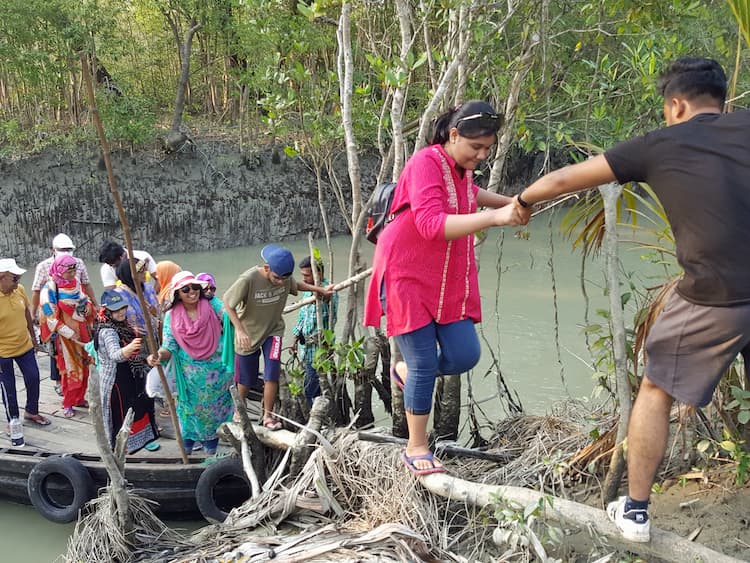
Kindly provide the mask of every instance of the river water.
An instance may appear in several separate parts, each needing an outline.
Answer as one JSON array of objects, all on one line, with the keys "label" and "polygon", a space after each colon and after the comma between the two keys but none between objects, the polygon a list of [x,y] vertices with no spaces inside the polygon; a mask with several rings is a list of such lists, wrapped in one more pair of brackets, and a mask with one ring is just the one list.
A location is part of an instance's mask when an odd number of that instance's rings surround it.
[{"label": "river water", "polygon": [[[559,235],[559,217],[539,219],[528,228],[529,237],[515,236],[516,229],[492,230],[480,254],[480,285],[483,303],[483,337],[491,344],[503,375],[510,388],[517,393],[527,413],[541,414],[556,401],[569,397],[585,398],[590,396],[593,388],[591,359],[582,330],[585,325],[587,304],[582,294],[580,253],[571,249],[571,243]],[[2,561],[52,562],[64,549],[74,525],[59,525],[46,521],[31,508],[0,501],[0,542],[5,554]],[[194,273],[209,271],[215,275],[220,294],[246,269],[260,262],[261,245],[208,252],[154,256],[156,260],[171,259]],[[604,322],[595,310],[608,308],[601,263],[596,259],[586,262],[585,285],[589,300],[588,324]],[[655,285],[649,276],[658,275],[653,266],[642,261],[636,251],[620,251],[625,271],[635,272],[639,286]],[[495,377],[483,375],[491,365],[491,356],[485,349],[483,358],[471,379],[475,395],[479,400],[495,394]],[[348,260],[349,238],[338,237],[333,241],[335,281],[344,279]],[[306,241],[291,241],[283,243],[292,250],[297,260],[308,254]],[[498,419],[505,414],[497,402],[483,404],[484,411]],[[101,292],[97,263],[88,265],[94,287]],[[30,271],[25,274],[21,283],[28,289],[32,283],[33,266],[25,265]],[[388,425],[388,419],[376,407],[376,425]],[[366,242],[362,251],[369,262],[373,247]],[[294,323],[296,312],[286,318],[288,328]],[[344,297],[338,310],[343,311],[346,301]],[[626,311],[626,319],[632,318],[632,311]],[[176,524],[193,528],[198,524]]]}]

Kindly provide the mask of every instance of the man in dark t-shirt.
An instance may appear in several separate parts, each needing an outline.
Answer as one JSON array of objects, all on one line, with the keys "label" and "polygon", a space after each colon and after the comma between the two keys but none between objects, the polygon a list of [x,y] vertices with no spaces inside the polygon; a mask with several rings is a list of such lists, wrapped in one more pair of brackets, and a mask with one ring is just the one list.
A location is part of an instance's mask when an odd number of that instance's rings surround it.
[{"label": "man in dark t-shirt", "polygon": [[708,403],[719,380],[739,353],[750,357],[750,263],[744,255],[750,244],[750,110],[722,114],[726,93],[726,76],[720,65],[710,58],[683,58],[673,62],[659,78],[667,127],[618,144],[602,155],[549,173],[524,190],[514,203],[528,221],[532,205],[564,194],[612,182],[647,182],[664,206],[676,240],[677,259],[684,272],[651,330],[646,343],[647,364],[630,419],[628,431],[628,459],[629,495],[609,504],[607,512],[627,540],[645,542],[650,540],[650,525],[647,509],[651,488],[666,447],[670,412],[674,400],[701,407]]}]

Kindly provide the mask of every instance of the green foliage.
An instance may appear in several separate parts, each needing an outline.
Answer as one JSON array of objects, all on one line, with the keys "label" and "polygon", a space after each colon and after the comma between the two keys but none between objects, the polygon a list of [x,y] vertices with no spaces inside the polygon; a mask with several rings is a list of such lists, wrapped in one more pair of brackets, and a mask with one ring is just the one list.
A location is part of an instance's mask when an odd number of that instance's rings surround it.
[{"label": "green foliage", "polygon": [[740,424],[746,425],[750,420],[750,391],[741,388],[737,386],[732,386],[731,391],[733,399],[726,407],[727,410],[738,409],[737,420]]},{"label": "green foliage", "polygon": [[156,114],[148,100],[134,96],[124,96],[120,97],[104,94],[99,96],[97,103],[105,128],[106,135],[110,142],[116,141],[128,143],[132,146],[142,145],[154,139],[155,135]]},{"label": "green foliage", "polygon": [[555,563],[563,561],[548,557],[543,547],[542,543],[548,543],[554,546],[559,546],[562,542],[564,535],[561,529],[546,523],[542,518],[546,504],[552,509],[553,501],[552,496],[544,496],[524,507],[515,502],[504,499],[496,495],[492,495],[495,508],[494,516],[498,522],[498,526],[493,533],[493,540],[498,544],[504,544],[508,546],[508,550],[501,559],[513,554],[517,554],[519,550],[531,550],[539,560]]},{"label": "green foliage", "polygon": [[739,28],[748,46],[750,47],[750,2],[747,0],[728,0],[728,4],[730,5],[732,12],[738,22]]},{"label": "green foliage", "polygon": [[335,332],[329,329],[321,331],[321,339],[312,361],[313,368],[320,372],[339,376],[352,377],[363,368],[365,355],[363,343],[364,337],[351,342],[335,342]]},{"label": "green foliage", "polygon": [[[593,363],[594,371],[591,377],[595,383],[593,394],[596,398],[604,392],[610,395],[612,399],[616,399],[616,391],[611,381],[615,371],[613,331],[611,325],[611,312],[607,309],[597,309],[595,313],[603,321],[599,323],[592,323],[584,327],[582,331],[592,339],[589,344],[593,357]],[[635,387],[635,369],[634,344],[636,335],[634,329],[643,310],[642,302],[645,298],[633,272],[624,273],[625,281],[621,283],[621,305],[624,311],[626,306],[635,304],[635,313],[633,317],[633,325],[625,327],[627,360],[629,377]],[[608,295],[606,287],[603,294]]]},{"label": "green foliage", "polygon": [[750,453],[744,447],[745,441],[733,435],[726,429],[723,430],[723,439],[719,442],[708,439],[701,440],[696,446],[696,451],[708,458],[714,457],[718,455],[720,451],[724,451],[735,463],[735,481],[738,486],[744,485],[750,477]]},{"label": "green foliage", "polygon": [[732,460],[736,461],[735,478],[736,484],[741,487],[748,479],[748,469],[750,469],[750,453],[743,448],[744,441],[733,437],[725,429],[724,434],[724,439],[717,445],[723,450],[727,452]]},{"label": "green foliage", "polygon": [[288,382],[288,387],[290,394],[294,397],[301,396],[304,391],[304,367],[296,354],[292,354],[289,361],[285,364],[284,368]]}]

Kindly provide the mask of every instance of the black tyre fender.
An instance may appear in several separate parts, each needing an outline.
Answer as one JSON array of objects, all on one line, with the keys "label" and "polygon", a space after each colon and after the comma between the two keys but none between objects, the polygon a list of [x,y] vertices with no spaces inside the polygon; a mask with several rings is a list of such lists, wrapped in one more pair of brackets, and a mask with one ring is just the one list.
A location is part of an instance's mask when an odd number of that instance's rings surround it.
[{"label": "black tyre fender", "polygon": [[[61,523],[68,523],[74,521],[78,518],[79,510],[89,501],[96,496],[96,490],[94,482],[86,467],[77,459],[67,456],[52,456],[42,461],[33,468],[29,474],[27,485],[28,494],[33,505],[40,514],[50,521]],[[67,481],[72,491],[72,499],[69,505],[51,495],[48,479],[53,476],[58,476]]]},{"label": "black tyre fender", "polygon": [[215,490],[222,480],[229,478],[243,481],[247,487],[247,494],[245,498],[249,498],[250,484],[244,471],[241,459],[235,456],[229,456],[220,459],[208,466],[199,477],[195,492],[196,502],[200,512],[207,521],[223,522],[229,514],[219,506],[216,499]]}]

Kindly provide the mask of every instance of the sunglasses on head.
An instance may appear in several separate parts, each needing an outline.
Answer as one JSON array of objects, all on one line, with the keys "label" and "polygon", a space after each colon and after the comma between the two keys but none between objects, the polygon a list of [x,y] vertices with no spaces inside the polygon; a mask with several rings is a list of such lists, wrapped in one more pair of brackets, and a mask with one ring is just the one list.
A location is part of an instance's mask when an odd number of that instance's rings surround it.
[{"label": "sunglasses on head", "polygon": [[202,288],[202,286],[198,284],[193,284],[180,288],[180,290],[179,291],[185,294],[189,293],[191,291],[200,291]]},{"label": "sunglasses on head", "polygon": [[484,129],[499,129],[503,119],[503,115],[498,113],[481,112],[474,114],[459,118],[456,122],[456,127],[463,123],[469,125],[469,124],[473,127]]}]

